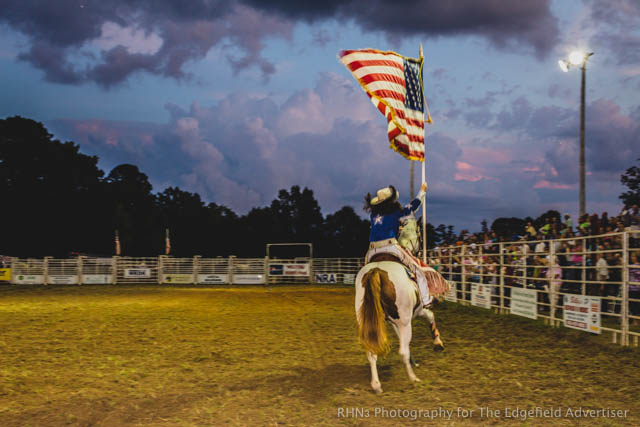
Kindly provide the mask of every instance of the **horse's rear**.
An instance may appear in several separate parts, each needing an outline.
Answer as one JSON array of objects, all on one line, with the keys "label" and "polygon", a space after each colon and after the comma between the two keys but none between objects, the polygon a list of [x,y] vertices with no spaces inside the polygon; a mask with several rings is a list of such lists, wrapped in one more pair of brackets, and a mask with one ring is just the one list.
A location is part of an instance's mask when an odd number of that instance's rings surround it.
[{"label": "horse's rear", "polygon": [[409,347],[412,335],[411,326],[411,318],[421,315],[428,318],[432,325],[432,333],[434,333],[434,345],[438,340],[439,344],[443,349],[431,311],[422,308],[415,284],[409,279],[403,266],[399,263],[388,261],[368,263],[358,273],[355,283],[356,288],[355,307],[358,324],[358,333],[360,342],[367,352],[367,356],[370,362],[372,378],[371,383],[373,389],[379,394],[383,391],[378,377],[376,363],[378,355],[386,354],[389,349],[389,344],[386,330],[385,321],[391,322],[400,340],[400,347],[399,352],[402,357],[409,377],[412,382],[420,381],[413,372]]}]

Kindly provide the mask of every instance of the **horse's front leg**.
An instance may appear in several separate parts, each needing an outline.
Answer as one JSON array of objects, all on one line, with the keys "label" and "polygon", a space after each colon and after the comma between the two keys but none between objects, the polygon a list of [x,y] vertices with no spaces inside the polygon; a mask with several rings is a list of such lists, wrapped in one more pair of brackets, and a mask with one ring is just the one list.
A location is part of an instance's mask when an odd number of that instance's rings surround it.
[{"label": "horse's front leg", "polygon": [[367,351],[367,357],[370,363],[371,373],[371,385],[376,394],[382,393],[381,383],[380,383],[377,370],[377,355]]},{"label": "horse's front leg", "polygon": [[415,374],[411,365],[410,344],[412,336],[411,322],[407,322],[409,323],[396,325],[396,331],[398,334],[400,346],[399,347],[399,352],[405,365],[406,370],[409,377],[410,381],[415,382],[420,382],[419,378]]},{"label": "horse's front leg", "polygon": [[440,337],[440,333],[436,326],[435,317],[432,311],[428,309],[423,308],[419,315],[427,318],[430,323],[431,327],[431,333],[433,341],[434,351],[444,351],[444,345]]}]

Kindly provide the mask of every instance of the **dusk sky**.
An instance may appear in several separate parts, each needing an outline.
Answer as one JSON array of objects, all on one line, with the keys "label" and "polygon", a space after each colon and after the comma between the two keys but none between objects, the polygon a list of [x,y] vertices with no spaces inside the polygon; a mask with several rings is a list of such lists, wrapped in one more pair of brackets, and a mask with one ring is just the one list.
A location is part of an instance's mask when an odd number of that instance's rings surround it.
[{"label": "dusk sky", "polygon": [[[578,156],[580,69],[563,73],[556,63],[576,48],[595,53],[588,62],[586,104],[587,212],[619,214],[620,175],[640,158],[640,2],[636,0],[561,0],[349,1],[327,0],[321,2],[237,0],[0,0],[0,118],[18,115],[42,122],[57,139],[78,142],[83,153],[100,156],[99,166],[107,173],[119,163],[133,163],[148,175],[156,193],[171,185],[200,194],[205,201],[224,205],[241,214],[270,203],[281,189],[297,185],[312,188],[325,216],[348,204],[361,214],[364,194],[393,183],[406,202],[409,191],[409,162],[388,148],[385,120],[337,58],[339,50],[369,48],[394,51],[415,57],[422,42],[426,59],[424,71],[425,95],[434,123],[426,127],[427,221],[478,231],[483,218],[538,216],[551,208],[576,215],[578,207]],[[421,171],[416,163],[416,188]]]}]

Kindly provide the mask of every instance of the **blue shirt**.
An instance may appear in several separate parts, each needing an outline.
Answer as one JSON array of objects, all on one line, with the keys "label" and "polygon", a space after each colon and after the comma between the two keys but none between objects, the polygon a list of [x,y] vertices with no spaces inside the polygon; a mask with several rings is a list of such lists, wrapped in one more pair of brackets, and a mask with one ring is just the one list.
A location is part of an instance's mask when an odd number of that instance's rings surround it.
[{"label": "blue shirt", "polygon": [[372,214],[370,218],[371,223],[370,242],[374,242],[392,238],[397,238],[400,219],[417,211],[421,204],[421,200],[424,196],[424,192],[420,192],[416,198],[402,209],[385,215],[376,215]]}]

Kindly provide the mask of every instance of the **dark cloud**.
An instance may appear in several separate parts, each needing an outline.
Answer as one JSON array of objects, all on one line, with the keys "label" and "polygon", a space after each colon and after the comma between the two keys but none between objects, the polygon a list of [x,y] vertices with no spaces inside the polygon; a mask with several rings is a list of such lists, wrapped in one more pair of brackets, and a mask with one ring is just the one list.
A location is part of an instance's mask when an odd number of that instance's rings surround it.
[{"label": "dark cloud", "polygon": [[316,2],[306,2],[279,0],[266,1],[260,0],[246,0],[252,6],[280,14],[292,19],[302,19],[312,22],[316,20],[336,17],[347,20],[353,20],[366,30],[373,31],[381,31],[392,37],[418,35],[430,37],[446,35],[475,35],[486,37],[495,46],[502,48],[509,48],[515,45],[524,45],[533,48],[537,56],[543,58],[557,42],[559,32],[556,20],[552,15],[550,9],[551,2],[547,0],[531,2],[507,2],[496,0],[458,0],[454,2],[435,0],[412,1],[406,0],[356,0]]},{"label": "dark cloud", "polygon": [[[271,37],[291,38],[295,20],[311,22],[328,19],[354,21],[365,31],[384,32],[389,38],[400,39],[405,36],[421,35],[427,37],[470,35],[485,37],[496,47],[505,49],[525,47],[533,49],[538,57],[543,57],[556,42],[558,31],[556,20],[550,13],[550,0],[531,2],[504,2],[496,0],[461,0],[454,2],[424,0],[419,2],[376,0],[334,0],[319,2],[236,0],[191,0],[183,3],[170,0],[60,0],[45,2],[38,0],[0,0],[0,22],[26,35],[32,45],[18,57],[44,72],[47,80],[62,83],[94,81],[106,87],[120,83],[136,72],[145,72],[180,79],[188,77],[184,69],[186,62],[202,59],[212,47],[230,45],[240,51],[240,55],[228,53],[226,58],[236,73],[254,66],[267,78],[275,72],[275,65],[261,55],[265,39]],[[72,57],[101,38],[105,24],[117,25],[120,32],[138,32],[138,37],[153,36],[162,42],[158,50],[139,52],[129,46],[115,45],[103,49],[97,60],[79,67]],[[319,44],[328,42],[328,33],[317,32],[314,41]]]},{"label": "dark cloud", "polygon": [[[180,79],[189,77],[184,68],[187,62],[204,58],[211,48],[218,45],[224,48],[222,41],[235,48],[236,54],[226,56],[235,72],[256,66],[266,78],[275,72],[275,66],[262,56],[263,40],[268,37],[290,38],[293,24],[275,16],[265,14],[236,2],[202,0],[185,2],[140,0],[107,0],[101,1],[61,0],[53,2],[0,0],[0,21],[25,34],[30,39],[31,47],[17,57],[44,71],[47,80],[59,83],[76,83],[86,81],[94,81],[106,87],[120,83],[136,72],[145,72]],[[82,66],[78,66],[73,56],[83,51],[89,51],[99,45],[106,24],[116,28],[115,43],[128,43],[132,46],[119,44],[103,49],[98,59]],[[144,48],[144,37],[154,36],[161,46],[153,51],[140,52],[135,49]],[[137,34],[137,40],[131,40],[131,33]]]}]

